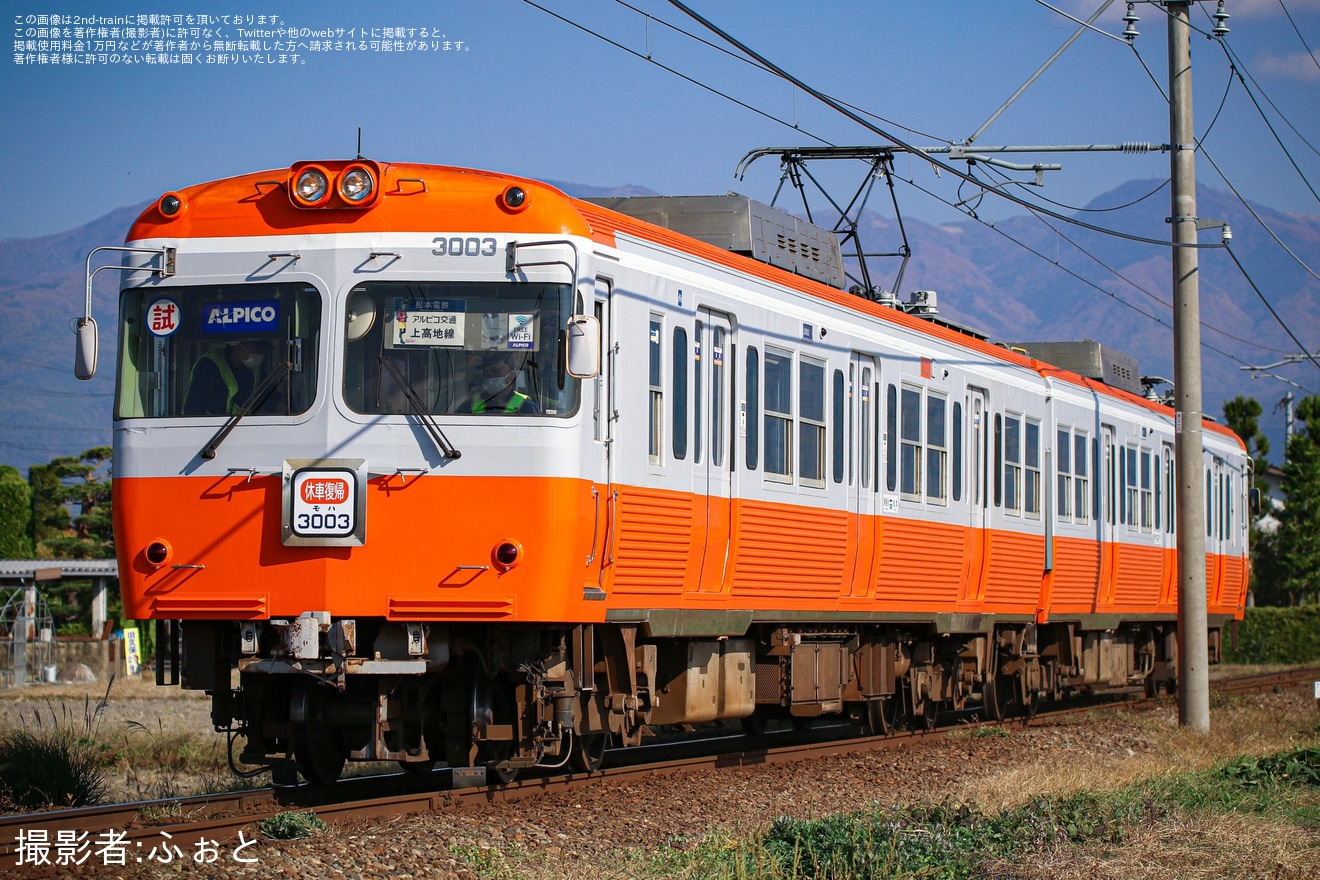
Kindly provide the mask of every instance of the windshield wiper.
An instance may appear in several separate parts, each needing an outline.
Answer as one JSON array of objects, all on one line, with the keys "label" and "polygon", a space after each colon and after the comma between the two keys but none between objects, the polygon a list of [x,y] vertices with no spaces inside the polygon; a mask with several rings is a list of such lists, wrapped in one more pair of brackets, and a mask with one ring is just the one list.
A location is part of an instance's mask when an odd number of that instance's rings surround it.
[{"label": "windshield wiper", "polygon": [[396,363],[383,353],[378,356],[379,364],[387,370],[404,395],[411,408],[438,448],[446,458],[457,459],[461,457],[461,452],[450,444],[438,425]]},{"label": "windshield wiper", "polygon": [[280,363],[271,374],[256,387],[246,404],[230,416],[219,430],[199,452],[201,458],[206,460],[215,459],[217,449],[241,419],[264,404],[267,399],[289,374],[290,370],[288,363]]}]

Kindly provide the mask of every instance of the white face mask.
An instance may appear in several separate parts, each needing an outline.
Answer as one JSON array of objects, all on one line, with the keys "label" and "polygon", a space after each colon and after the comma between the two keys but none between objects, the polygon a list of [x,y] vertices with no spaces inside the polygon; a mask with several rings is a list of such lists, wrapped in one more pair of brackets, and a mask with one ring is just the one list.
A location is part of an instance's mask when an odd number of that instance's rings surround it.
[{"label": "white face mask", "polygon": [[250,370],[254,371],[260,367],[264,359],[264,355],[259,353],[245,355],[242,360],[243,365]]},{"label": "white face mask", "polygon": [[495,394],[501,392],[511,384],[511,377],[505,376],[486,378],[482,385],[483,391],[488,394]]}]

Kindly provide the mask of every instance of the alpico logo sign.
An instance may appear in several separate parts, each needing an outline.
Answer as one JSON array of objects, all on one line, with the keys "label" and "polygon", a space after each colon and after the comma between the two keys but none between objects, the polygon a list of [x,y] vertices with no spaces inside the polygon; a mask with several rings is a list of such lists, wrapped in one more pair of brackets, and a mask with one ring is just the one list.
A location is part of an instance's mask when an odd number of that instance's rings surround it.
[{"label": "alpico logo sign", "polygon": [[264,332],[271,332],[278,329],[279,321],[278,301],[214,303],[203,306],[202,314],[203,332],[208,333],[222,333],[226,334]]}]

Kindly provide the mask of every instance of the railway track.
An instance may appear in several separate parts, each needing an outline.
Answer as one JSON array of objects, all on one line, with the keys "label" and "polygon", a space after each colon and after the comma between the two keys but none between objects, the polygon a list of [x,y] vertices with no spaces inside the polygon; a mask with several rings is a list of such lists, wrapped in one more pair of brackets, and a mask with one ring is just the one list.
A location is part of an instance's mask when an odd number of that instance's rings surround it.
[{"label": "railway track", "polygon": [[[596,772],[525,778],[506,785],[454,788],[452,774],[444,767],[427,776],[399,773],[343,780],[333,788],[273,787],[190,797],[34,813],[0,816],[0,864],[15,865],[21,838],[30,841],[32,831],[41,831],[53,850],[58,840],[87,841],[89,853],[111,838],[130,864],[165,844],[186,856],[206,840],[230,851],[259,836],[248,825],[291,810],[311,810],[324,821],[332,824],[386,818],[404,814],[458,810],[477,804],[518,801],[563,792],[605,780],[625,781],[679,772],[789,763],[815,758],[901,747],[952,732],[1005,724],[979,720],[975,711],[940,717],[948,723],[929,731],[907,730],[880,737],[839,736],[840,732],[856,730],[843,724],[821,726],[808,732],[778,731],[758,739],[738,734],[659,744],[611,752],[606,769]],[[1261,692],[1320,679],[1320,667],[1221,679],[1210,683],[1213,691],[1231,694]],[[1134,692],[1109,700],[1042,711],[1031,723],[1042,726],[1100,707],[1149,708],[1169,699],[1152,700]],[[64,871],[55,865],[33,867],[25,876],[62,876]]]}]

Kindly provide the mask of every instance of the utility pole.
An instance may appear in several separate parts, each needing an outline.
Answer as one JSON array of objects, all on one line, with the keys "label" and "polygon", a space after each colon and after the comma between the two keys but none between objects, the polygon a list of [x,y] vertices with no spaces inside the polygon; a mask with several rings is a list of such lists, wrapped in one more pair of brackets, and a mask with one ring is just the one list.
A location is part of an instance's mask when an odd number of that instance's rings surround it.
[{"label": "utility pole", "polygon": [[1170,88],[1171,200],[1175,410],[1177,481],[1175,498],[1177,535],[1179,724],[1201,733],[1210,731],[1209,701],[1205,533],[1206,523],[1204,490],[1202,384],[1196,208],[1189,13],[1191,0],[1169,0],[1166,4]]}]

